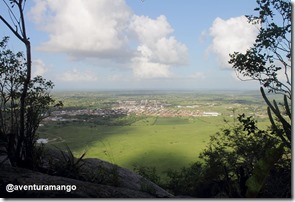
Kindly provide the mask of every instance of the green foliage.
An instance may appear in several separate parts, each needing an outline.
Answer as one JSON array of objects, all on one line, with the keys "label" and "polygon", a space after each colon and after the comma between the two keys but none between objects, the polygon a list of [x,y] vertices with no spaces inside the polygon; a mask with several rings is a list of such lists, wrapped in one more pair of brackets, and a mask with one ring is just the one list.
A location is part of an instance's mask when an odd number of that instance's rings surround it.
[{"label": "green foliage", "polygon": [[8,145],[7,148],[10,160],[13,164],[28,167],[33,167],[37,162],[33,159],[38,158],[39,150],[35,148],[36,139],[37,139],[36,131],[42,119],[49,115],[50,108],[56,106],[60,106],[60,103],[54,106],[54,101],[48,92],[53,88],[53,84],[51,81],[47,81],[40,76],[33,78],[28,84],[27,94],[25,99],[24,118],[25,124],[23,129],[21,126],[21,102],[25,79],[27,75],[26,68],[26,61],[23,56],[23,54],[19,52],[15,54],[7,48],[8,37],[4,37],[0,44],[0,127],[0,135],[4,137]]},{"label": "green foliage", "polygon": [[79,169],[85,164],[82,161],[86,153],[85,151],[79,158],[75,158],[74,154],[73,153],[70,148],[66,145],[66,148],[67,152],[65,153],[62,151],[60,151],[63,157],[64,161],[64,165],[68,168],[70,168],[66,170],[72,172],[73,171],[74,173],[79,172]]},{"label": "green foliage", "polygon": [[[260,89],[262,96],[268,107],[267,111],[271,125],[271,136],[275,141],[280,140],[275,144],[271,144],[265,148],[265,153],[261,156],[259,161],[255,163],[252,177],[247,182],[248,189],[247,196],[252,197],[257,197],[261,189],[265,184],[271,169],[278,169],[275,165],[282,160],[283,146],[291,150],[291,112],[289,104],[291,101],[291,61],[292,57],[291,52],[291,0],[257,0],[258,7],[254,10],[258,12],[258,16],[247,16],[250,22],[260,26],[259,33],[256,39],[254,46],[244,54],[236,52],[230,55],[231,59],[228,63],[232,64],[234,69],[242,75],[256,80],[271,93],[282,94],[284,97],[283,112],[275,100],[271,104],[262,87]],[[252,130],[258,130],[251,125],[250,128],[243,128],[251,133]],[[249,126],[247,120],[242,124]],[[280,78],[279,74],[284,75],[284,79]],[[286,157],[285,161],[291,160]],[[283,168],[288,170],[288,166]],[[287,179],[286,184],[290,184]],[[276,120],[273,118],[274,113]]]},{"label": "green foliage", "polygon": [[[288,117],[284,117],[283,113],[280,110],[275,100],[273,100],[273,106],[265,94],[263,88],[261,88],[261,91],[262,95],[268,106],[268,110],[267,108],[269,119],[271,123],[273,134],[276,134],[282,141],[285,145],[291,149],[291,114],[289,105],[286,94],[285,96],[284,94],[284,107],[285,113]],[[275,122],[272,116],[271,110],[274,113],[278,120],[278,123]]]},{"label": "green foliage", "polygon": [[47,170],[48,174],[66,177],[90,182],[101,184],[113,186],[119,186],[119,177],[118,166],[114,165],[110,168],[107,168],[102,165],[99,165],[92,169],[87,168],[86,163],[84,160],[86,153],[87,152],[83,152],[80,156],[76,157],[72,151],[66,143],[65,148],[66,151],[59,149],[61,155],[61,159],[50,161],[49,163],[49,167]]},{"label": "green foliage", "polygon": [[[164,187],[176,195],[186,195],[201,198],[224,197],[228,198],[253,197],[291,197],[291,165],[290,163],[291,151],[281,143],[280,139],[273,135],[270,130],[260,130],[257,126],[257,121],[252,117],[248,117],[243,114],[237,117],[238,122],[232,122],[226,121],[224,126],[221,131],[212,136],[207,148],[199,155],[202,161],[177,171],[170,169],[167,173],[168,181],[164,183]],[[278,184],[285,185],[287,186],[278,186]]]},{"label": "green foliage", "polygon": [[60,151],[62,158],[60,161],[53,162],[50,166],[51,166],[50,171],[51,169],[52,174],[60,176],[62,176],[77,179],[84,179],[84,177],[82,173],[80,172],[82,167],[86,164],[83,161],[84,156],[85,158],[86,152],[83,153],[80,157],[76,158],[73,153],[71,149],[67,146],[69,145],[65,145],[66,151],[67,152],[60,150]]},{"label": "green foliage", "polygon": [[139,166],[135,166],[133,170],[137,173],[142,176],[159,185],[160,184],[161,184],[160,178],[157,174],[156,169],[155,167],[149,167]]},{"label": "green foliage", "polygon": [[141,186],[141,190],[148,193],[155,194],[156,191],[154,187],[144,179],[147,179],[152,182],[160,186],[162,185],[161,179],[158,175],[155,167],[149,167],[139,166],[135,166],[133,169],[134,171],[143,177],[140,182]]},{"label": "green foliage", "polygon": [[258,161],[255,165],[254,170],[252,175],[246,182],[246,186],[248,187],[246,195],[246,197],[251,198],[257,197],[262,188],[263,187],[268,176],[275,163],[281,158],[284,152],[284,148],[283,145],[279,145],[278,147],[274,147],[267,150],[264,157]]},{"label": "green foliage", "polygon": [[[29,167],[33,165],[33,156],[34,150],[32,147],[33,143],[25,141],[27,137],[28,133],[26,126],[27,123],[26,118],[26,101],[31,80],[32,59],[31,58],[31,47],[29,39],[26,32],[24,9],[25,7],[26,1],[21,0],[17,1],[10,0],[9,3],[7,1],[3,0],[4,4],[8,11],[10,18],[10,22],[7,20],[0,13],[0,19],[11,32],[25,45],[26,51],[25,60],[20,52],[21,56],[17,56],[22,59],[14,66],[9,69],[18,69],[17,66],[21,66],[22,62],[24,68],[18,82],[20,88],[19,95],[19,104],[18,124],[17,133],[10,135],[8,149],[10,160],[14,165]],[[14,85],[5,84],[4,87],[10,88],[10,91],[13,91]],[[5,64],[1,68],[9,68],[9,65]],[[2,45],[3,51],[7,47]],[[8,63],[12,62],[11,58],[9,58]],[[16,74],[17,79],[20,74]],[[16,11],[13,11],[14,6],[15,8]],[[19,53],[15,54],[19,55]],[[31,136],[31,134],[28,135]]]},{"label": "green foliage", "polygon": [[246,180],[252,175],[254,166],[256,166],[257,162],[265,156],[265,151],[279,144],[280,140],[274,136],[268,131],[258,129],[256,121],[251,117],[247,117],[243,114],[238,116],[238,123],[235,123],[224,128],[215,135],[211,137],[211,140],[208,146],[200,156],[205,161],[206,167],[206,174],[223,185],[218,187],[229,197],[244,197],[246,193]]},{"label": "green foliage", "polygon": [[[254,47],[251,48],[244,54],[236,52],[230,55],[231,59],[229,62],[235,70],[243,75],[251,78],[260,82],[260,84],[267,88],[269,92],[272,92],[287,95],[290,100],[291,96],[291,82],[290,77],[291,71],[291,4],[290,0],[257,0],[258,7],[254,10],[258,12],[258,16],[247,16],[250,22],[260,26],[259,33],[255,42]],[[278,70],[285,74],[285,80],[279,79]]]},{"label": "green foliage", "polygon": [[[258,129],[253,118],[239,115],[239,124],[236,124],[230,128],[224,129],[223,133],[219,133],[217,137],[212,137],[209,148],[202,153],[203,163],[197,162],[188,167],[185,167],[180,170],[169,170],[166,172],[167,176],[167,181],[162,181],[158,182],[161,186],[176,195],[204,198],[221,197],[231,198],[246,197],[247,186],[252,186],[253,176],[264,181],[259,184],[260,197],[290,197],[290,173],[290,165],[288,165],[289,159],[287,158],[276,165],[274,170],[274,164],[281,155],[287,152],[281,148],[276,151],[268,149],[270,144],[275,144],[272,138],[268,137],[267,131],[262,131]],[[158,181],[155,168],[142,167],[136,169],[138,173],[153,181]],[[288,185],[283,188],[275,185],[278,183]],[[268,150],[266,159],[264,149]],[[233,138],[240,133],[242,134],[239,137]],[[253,136],[253,133],[259,136],[257,137]],[[268,173],[272,173],[270,178]],[[282,175],[284,175],[284,179],[281,179]],[[252,177],[247,181],[250,176]],[[248,136],[252,136],[250,139]]]},{"label": "green foliage", "polygon": [[168,179],[166,183],[165,187],[175,195],[185,195],[197,197],[209,197],[215,194],[210,192],[212,191],[208,189],[209,181],[205,180],[204,175],[204,171],[205,171],[201,163],[197,162],[192,165],[188,167],[184,167],[181,169],[177,171],[178,170],[171,170],[171,169],[167,171],[167,175]]},{"label": "green foliage", "polygon": [[291,158],[286,158],[285,159],[286,155],[282,155],[284,156],[277,162],[281,162],[280,163],[276,163],[269,172],[264,184],[257,197],[272,198],[291,198],[292,194],[292,179],[293,179],[292,175]]}]

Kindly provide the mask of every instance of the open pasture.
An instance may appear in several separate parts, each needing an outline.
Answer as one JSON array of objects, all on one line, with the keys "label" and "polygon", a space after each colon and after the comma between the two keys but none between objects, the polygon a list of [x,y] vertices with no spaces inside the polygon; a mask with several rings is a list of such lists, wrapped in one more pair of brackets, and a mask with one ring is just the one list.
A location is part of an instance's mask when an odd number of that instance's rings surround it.
[{"label": "open pasture", "polygon": [[94,126],[87,123],[78,123],[70,122],[62,124],[53,123],[39,128],[40,137],[49,139],[49,145],[54,145],[62,148],[66,143],[74,152],[77,156],[86,150],[87,153],[86,157],[99,158],[131,169],[135,166],[148,166],[155,167],[160,171],[164,171],[170,168],[176,169],[190,164],[198,159],[198,154],[205,148],[210,136],[216,132],[221,127],[222,117],[182,118],[165,118],[147,117],[146,119],[142,119],[128,126],[110,126],[100,125]]}]

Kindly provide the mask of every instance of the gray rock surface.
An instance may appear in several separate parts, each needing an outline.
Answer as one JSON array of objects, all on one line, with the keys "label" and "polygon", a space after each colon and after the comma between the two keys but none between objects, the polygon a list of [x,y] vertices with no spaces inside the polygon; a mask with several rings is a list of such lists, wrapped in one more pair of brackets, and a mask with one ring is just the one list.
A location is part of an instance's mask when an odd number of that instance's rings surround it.
[{"label": "gray rock surface", "polygon": [[[129,170],[107,162],[99,159],[91,158],[86,158],[81,161],[82,165],[79,172],[82,174],[81,178],[87,181],[90,181],[95,183],[131,189],[131,190],[148,192],[156,197],[172,197],[174,196],[154,183],[139,175]],[[61,151],[46,148],[44,151],[44,161],[45,165],[49,166],[49,162],[56,164],[64,161],[64,157],[61,153]],[[64,155],[68,155],[65,151]]]},{"label": "gray rock surface", "polygon": [[[15,198],[19,197],[32,198],[98,198],[169,198],[174,196],[172,195],[154,183],[135,173],[129,170],[101,160],[93,158],[84,159],[80,161],[75,157],[74,163],[78,161],[78,172],[70,171],[66,166],[66,159],[71,155],[67,153],[59,151],[60,150],[45,148],[43,154],[43,162],[41,167],[42,173],[22,168],[17,168],[2,164],[0,167],[0,196],[7,198]],[[22,185],[74,185],[78,188],[70,192],[64,191],[16,191],[9,193],[5,190],[7,184]]]},{"label": "gray rock surface", "polygon": [[[17,168],[8,166],[2,166],[0,172],[0,193],[1,197],[6,198],[68,198],[151,198],[156,197],[150,194],[125,188],[118,187],[114,187],[106,185],[96,184],[63,177],[53,176],[30,170],[21,168]],[[45,191],[47,190],[39,191],[28,190],[24,191],[15,191],[11,193],[6,191],[6,187],[8,184],[19,185],[75,185],[77,189],[70,192],[68,192],[66,190],[58,191]]]}]

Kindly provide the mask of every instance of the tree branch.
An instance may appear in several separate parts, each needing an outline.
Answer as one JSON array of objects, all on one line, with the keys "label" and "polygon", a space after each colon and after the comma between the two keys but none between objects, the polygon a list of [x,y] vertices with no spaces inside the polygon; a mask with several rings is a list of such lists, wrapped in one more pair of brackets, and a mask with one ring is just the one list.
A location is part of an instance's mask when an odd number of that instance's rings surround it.
[{"label": "tree branch", "polygon": [[14,29],[3,17],[4,16],[0,15],[0,19],[13,33],[16,37],[24,43],[25,43],[25,41],[19,33],[15,30]]}]

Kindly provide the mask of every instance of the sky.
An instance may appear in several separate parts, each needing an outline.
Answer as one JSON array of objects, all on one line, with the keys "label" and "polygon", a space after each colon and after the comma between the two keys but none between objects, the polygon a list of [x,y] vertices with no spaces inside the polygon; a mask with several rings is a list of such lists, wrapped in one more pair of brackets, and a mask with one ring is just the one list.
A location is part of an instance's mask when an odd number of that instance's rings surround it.
[{"label": "sky", "polygon": [[[230,53],[237,51],[244,52],[252,46],[258,33],[258,27],[248,23],[244,15],[255,14],[256,0],[125,0],[31,0],[26,4],[25,11],[27,33],[32,44],[33,76],[41,75],[45,78],[54,82],[56,90],[196,90],[205,89],[252,90],[259,89],[259,83],[252,81],[247,82],[239,80],[232,68],[228,63]],[[15,51],[24,51],[24,47],[3,23],[0,23],[0,37],[10,36],[9,48]],[[1,0],[0,7],[0,13],[9,18],[5,6]]]}]

